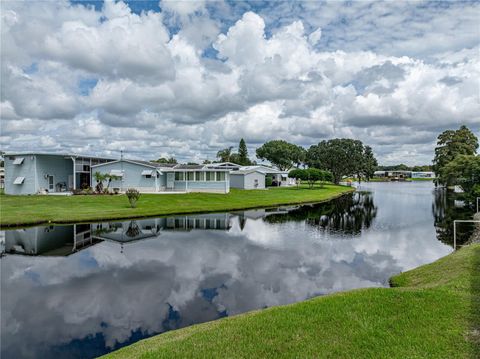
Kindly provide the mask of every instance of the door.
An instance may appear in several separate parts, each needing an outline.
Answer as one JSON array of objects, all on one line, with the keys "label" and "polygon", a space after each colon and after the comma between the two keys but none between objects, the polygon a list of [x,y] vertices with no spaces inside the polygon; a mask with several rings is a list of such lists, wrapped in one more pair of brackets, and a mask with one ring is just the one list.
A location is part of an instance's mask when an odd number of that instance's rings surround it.
[{"label": "door", "polygon": [[48,188],[49,192],[54,192],[54,176],[50,175],[48,177]]},{"label": "door", "polygon": [[166,186],[168,189],[173,189],[174,187],[174,173],[167,173],[167,177]]}]

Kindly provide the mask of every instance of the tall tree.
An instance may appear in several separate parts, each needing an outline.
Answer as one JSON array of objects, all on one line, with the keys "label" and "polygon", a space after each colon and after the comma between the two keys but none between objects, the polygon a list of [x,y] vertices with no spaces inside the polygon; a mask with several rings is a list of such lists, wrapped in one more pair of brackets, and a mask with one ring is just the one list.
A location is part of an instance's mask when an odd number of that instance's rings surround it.
[{"label": "tall tree", "polygon": [[368,182],[374,175],[374,173],[378,165],[378,163],[374,155],[371,147],[369,146],[365,146],[363,157],[363,174]]},{"label": "tall tree", "polygon": [[248,155],[248,150],[245,142],[243,138],[242,137],[239,143],[237,163],[241,165],[247,166],[251,164],[251,162]]},{"label": "tall tree", "polygon": [[450,185],[451,183],[448,176],[442,176],[442,170],[446,165],[460,155],[475,155],[479,145],[477,137],[466,126],[462,125],[458,130],[447,130],[443,132],[438,136],[437,145],[435,149],[435,156],[433,161],[434,165],[434,170],[437,174],[439,184]]},{"label": "tall tree", "polygon": [[256,150],[257,157],[262,160],[267,160],[277,167],[281,170],[284,171],[288,170],[294,166],[298,166],[304,161],[305,155],[305,150],[303,147],[292,144],[282,140],[272,140],[264,144]]},{"label": "tall tree", "polygon": [[217,158],[222,162],[230,162],[231,160],[232,153],[233,147],[231,146],[217,152]]},{"label": "tall tree", "polygon": [[306,162],[308,166],[330,171],[333,176],[334,183],[339,183],[343,176],[348,176],[356,174],[363,162],[363,146],[362,141],[350,139],[332,139],[327,141],[325,140],[316,145],[311,146],[307,152],[306,157]]}]

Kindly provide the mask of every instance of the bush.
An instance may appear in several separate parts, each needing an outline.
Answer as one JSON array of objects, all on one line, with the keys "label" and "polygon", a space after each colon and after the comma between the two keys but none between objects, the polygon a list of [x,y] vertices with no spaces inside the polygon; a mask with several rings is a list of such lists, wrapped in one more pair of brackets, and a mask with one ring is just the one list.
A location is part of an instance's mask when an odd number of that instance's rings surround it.
[{"label": "bush", "polygon": [[265,186],[267,187],[271,187],[273,185],[273,181],[272,177],[268,176],[266,176],[265,179]]},{"label": "bush", "polygon": [[138,190],[131,188],[129,188],[125,193],[127,197],[132,208],[134,208],[136,207],[136,203],[138,200],[140,196],[140,192]]},{"label": "bush", "polygon": [[324,181],[329,182],[333,181],[333,175],[329,171],[321,170],[314,168],[310,168],[306,169],[295,169],[289,172],[289,178],[295,178],[297,182],[297,187],[300,181],[304,181],[308,182],[310,188],[313,188],[314,184],[319,181],[324,183]]}]

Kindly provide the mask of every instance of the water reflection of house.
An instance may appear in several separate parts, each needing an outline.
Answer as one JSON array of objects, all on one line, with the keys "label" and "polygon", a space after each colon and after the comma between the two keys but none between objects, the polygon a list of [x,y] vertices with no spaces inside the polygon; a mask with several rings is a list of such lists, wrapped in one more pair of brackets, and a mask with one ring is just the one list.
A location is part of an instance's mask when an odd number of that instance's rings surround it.
[{"label": "water reflection of house", "polygon": [[56,226],[44,226],[21,229],[9,230],[5,231],[5,253],[14,254],[52,256],[66,256],[91,246],[99,242],[99,240],[92,238],[89,224],[76,224],[78,225]]},{"label": "water reflection of house", "polygon": [[163,218],[151,218],[153,219],[133,220],[122,222],[107,222],[91,224],[91,232],[95,238],[123,243],[131,242],[158,236],[162,226]]},{"label": "water reflection of house", "polygon": [[231,226],[230,225],[230,215],[227,213],[211,213],[213,214],[208,214],[189,216],[190,215],[182,216],[170,217],[166,218],[166,222],[163,230],[171,230],[175,231],[179,230],[188,231],[197,229],[208,230],[229,230]]},{"label": "water reflection of house", "polygon": [[43,226],[5,231],[4,236],[0,242],[1,246],[1,253],[31,255],[54,256],[66,256],[91,246],[104,240],[124,243],[136,241],[159,236],[161,231],[219,230],[230,230],[230,215],[225,213],[216,214],[211,214],[144,219],[119,222],[108,222],[89,224],[80,224],[60,226]]},{"label": "water reflection of house", "polygon": [[91,224],[91,230],[94,237],[103,240],[108,240],[121,243],[125,243],[159,236],[162,231],[187,231],[199,229],[204,230],[228,230],[230,227],[230,215],[225,213],[217,214],[212,214],[179,216],[171,217],[144,219],[134,220],[123,222],[101,223]]}]

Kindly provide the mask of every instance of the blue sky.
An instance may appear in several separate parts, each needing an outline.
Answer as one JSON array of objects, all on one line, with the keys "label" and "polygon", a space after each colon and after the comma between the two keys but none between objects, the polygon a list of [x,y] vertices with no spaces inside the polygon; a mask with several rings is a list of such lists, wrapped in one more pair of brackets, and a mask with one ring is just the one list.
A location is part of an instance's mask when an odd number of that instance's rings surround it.
[{"label": "blue sky", "polygon": [[255,148],[267,140],[282,138],[307,147],[321,140],[336,137],[355,137],[371,145],[382,163],[430,163],[438,132],[465,124],[479,134],[479,76],[480,2],[473,2],[382,2],[378,1],[288,2],[197,1],[193,2],[143,1],[112,2],[63,0],[58,2],[2,2],[1,105],[2,127],[0,142],[1,150],[16,151],[24,149],[115,155],[121,150],[136,158],[174,156],[185,161],[213,160],[218,149],[237,144],[241,137],[245,138],[253,159]]}]

